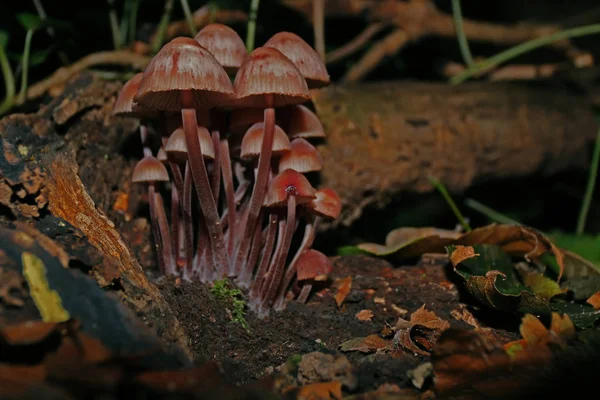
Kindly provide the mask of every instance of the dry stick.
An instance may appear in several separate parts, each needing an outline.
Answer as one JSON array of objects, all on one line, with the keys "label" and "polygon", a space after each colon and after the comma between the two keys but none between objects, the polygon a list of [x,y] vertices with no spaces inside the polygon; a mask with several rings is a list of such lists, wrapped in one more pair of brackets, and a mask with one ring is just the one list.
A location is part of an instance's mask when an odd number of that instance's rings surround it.
[{"label": "dry stick", "polygon": [[385,28],[387,24],[380,22],[376,23],[373,23],[368,26],[358,35],[349,42],[342,46],[330,52],[326,56],[326,64],[334,63],[351,55],[360,50],[368,44],[371,39]]},{"label": "dry stick", "polygon": [[260,154],[258,164],[258,171],[250,200],[247,219],[244,231],[236,254],[234,274],[238,275],[242,272],[245,265],[245,260],[250,247],[251,238],[259,215],[266,192],[269,175],[275,124],[275,109],[270,107],[265,109],[264,114],[264,130]]},{"label": "dry stick", "polygon": [[198,134],[198,129],[195,109],[182,109],[182,119],[188,150],[188,159],[197,195],[205,221],[211,245],[216,270],[219,275],[226,273],[229,265],[224,238],[216,205],[210,189],[211,187],[203,157]]},{"label": "dry stick", "polygon": [[315,45],[315,49],[323,61],[325,60],[325,41],[324,24],[325,4],[325,0],[313,0],[313,28]]},{"label": "dry stick", "polygon": [[[230,257],[233,257],[234,246],[236,227],[236,205],[232,171],[229,144],[227,138],[220,141],[221,165],[221,169],[226,201],[226,210],[228,221],[228,229],[227,233],[228,237],[227,249]],[[224,217],[225,213],[221,216]]]},{"label": "dry stick", "polygon": [[406,32],[402,29],[396,29],[391,33],[375,45],[355,64],[351,68],[341,80],[345,83],[357,81],[361,79],[374,68],[387,56],[393,55],[399,51],[404,45],[408,43],[409,38]]}]

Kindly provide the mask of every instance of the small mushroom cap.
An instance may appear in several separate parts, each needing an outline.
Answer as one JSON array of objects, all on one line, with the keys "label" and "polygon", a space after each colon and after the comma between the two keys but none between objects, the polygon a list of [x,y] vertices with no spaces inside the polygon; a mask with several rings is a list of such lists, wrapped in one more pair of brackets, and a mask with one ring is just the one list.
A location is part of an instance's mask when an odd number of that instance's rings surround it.
[{"label": "small mushroom cap", "polygon": [[235,30],[225,25],[217,23],[206,25],[206,26],[198,32],[194,39],[202,46],[212,53],[217,60],[224,68],[229,73],[234,74],[240,67],[248,56],[244,43]]},{"label": "small mushroom cap", "polygon": [[146,156],[139,161],[136,165],[133,172],[132,179],[132,183],[149,183],[165,181],[169,181],[169,176],[165,165],[156,158],[152,156]]},{"label": "small mushroom cap", "polygon": [[182,99],[182,94],[188,91],[192,93],[193,108],[206,109],[225,104],[235,96],[231,82],[226,72],[212,54],[192,38],[179,37],[168,43],[155,55],[146,68],[137,93],[134,100],[143,106],[153,109],[167,111],[178,111],[188,106]]},{"label": "small mushroom cap", "polygon": [[324,188],[316,191],[314,200],[307,204],[307,208],[315,214],[326,218],[337,219],[341,212],[341,201],[339,196],[332,188]]},{"label": "small mushroom cap", "polygon": [[167,155],[163,147],[161,146],[157,154],[156,158],[163,163],[167,163],[168,161]]},{"label": "small mushroom cap", "polygon": [[296,264],[297,270],[297,277],[298,281],[309,280],[307,279],[324,280],[322,279],[318,279],[331,273],[333,268],[333,264],[329,258],[322,253],[314,249],[310,249],[302,253],[298,259]]},{"label": "small mushroom cap", "polygon": [[322,159],[316,148],[304,139],[298,138],[291,141],[291,150],[283,155],[279,161],[279,170],[292,169],[300,173],[305,173],[322,170]]},{"label": "small mushroom cap", "polygon": [[[262,145],[264,130],[264,122],[258,122],[251,126],[243,137],[241,145],[241,159],[250,159],[258,157],[260,154]],[[290,151],[291,145],[288,137],[282,129],[277,125],[275,125],[272,150],[272,155],[277,156]]]},{"label": "small mushroom cap", "polygon": [[322,124],[317,115],[304,105],[296,105],[291,108],[290,112],[288,134],[291,138],[302,138],[325,137],[325,132]]},{"label": "small mushroom cap", "polygon": [[144,73],[141,72],[136,74],[124,84],[115,102],[112,113],[113,115],[130,117],[135,118],[150,118],[155,116],[157,112],[148,109],[139,105],[133,100],[137,92]]},{"label": "small mushroom cap", "polygon": [[309,202],[315,198],[315,190],[311,185],[305,176],[291,169],[287,169],[276,176],[271,183],[263,204],[264,206],[271,207],[278,207],[285,206],[289,196],[296,196],[296,204],[304,204]]},{"label": "small mushroom cap", "polygon": [[306,80],[309,89],[319,88],[330,84],[330,77],[323,62],[316,51],[307,43],[297,35],[290,32],[279,32],[270,38],[264,45],[264,47],[276,48],[278,50],[291,60],[300,71]]},{"label": "small mushroom cap", "polygon": [[235,76],[234,88],[238,99],[230,105],[238,107],[242,106],[259,108],[280,107],[287,105],[304,103],[310,99],[310,94],[305,79],[297,68],[285,55],[273,48],[259,47],[250,54]]},{"label": "small mushroom cap", "polygon": [[[165,151],[174,158],[176,162],[181,163],[185,162],[188,157],[188,151],[184,129],[180,127],[173,132],[166,143]],[[201,126],[198,126],[198,135],[200,142],[201,149],[203,157],[207,159],[214,159],[215,157],[214,144],[210,134],[207,129]]]}]

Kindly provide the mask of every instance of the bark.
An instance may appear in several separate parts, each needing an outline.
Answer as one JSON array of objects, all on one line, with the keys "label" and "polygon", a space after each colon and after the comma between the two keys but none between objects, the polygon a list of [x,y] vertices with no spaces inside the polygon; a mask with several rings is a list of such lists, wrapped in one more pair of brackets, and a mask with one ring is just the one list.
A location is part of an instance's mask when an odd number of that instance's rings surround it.
[{"label": "bark", "polygon": [[336,189],[344,202],[340,223],[347,226],[360,217],[363,208],[369,205],[382,207],[393,197],[407,191],[424,193],[433,189],[427,178],[431,175],[442,181],[451,192],[461,192],[477,182],[526,176],[535,173],[547,175],[569,169],[587,166],[590,145],[596,135],[597,125],[588,100],[557,85],[492,83],[476,83],[454,86],[443,84],[388,82],[327,88],[314,93],[313,102],[327,132],[326,143],[319,147],[324,161],[321,184]]}]

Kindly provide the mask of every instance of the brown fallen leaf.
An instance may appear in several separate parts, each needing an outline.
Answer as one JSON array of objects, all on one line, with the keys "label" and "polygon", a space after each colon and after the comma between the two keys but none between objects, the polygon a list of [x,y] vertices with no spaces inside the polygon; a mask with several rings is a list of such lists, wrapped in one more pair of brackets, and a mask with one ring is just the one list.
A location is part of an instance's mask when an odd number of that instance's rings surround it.
[{"label": "brown fallen leaf", "polygon": [[360,311],[354,316],[359,320],[362,321],[371,321],[374,315],[373,311],[365,309]]},{"label": "brown fallen leaf", "polygon": [[520,328],[522,339],[511,342],[504,345],[505,350],[510,356],[515,358],[528,357],[527,350],[534,347],[539,354],[539,356],[546,356],[549,360],[552,356],[552,349],[548,346],[551,344],[565,348],[567,342],[575,335],[575,329],[571,320],[567,314],[561,316],[556,313],[552,313],[551,324],[549,329],[544,326],[538,318],[530,314],[526,314],[523,318]]},{"label": "brown fallen leaf", "polygon": [[0,338],[9,345],[14,346],[24,346],[38,344],[53,336],[57,339],[65,332],[71,331],[77,329],[78,325],[75,320],[70,320],[65,322],[57,323],[37,321],[30,321],[20,324],[4,326],[0,330]]},{"label": "brown fallen leaf", "polygon": [[442,332],[450,327],[449,322],[441,319],[434,312],[426,310],[424,305],[413,313],[409,321],[399,318],[398,322],[395,327],[395,333],[393,341],[395,347],[404,349],[420,355],[426,356],[430,355],[431,350],[440,336]]},{"label": "brown fallen leaf", "polygon": [[596,293],[589,297],[586,302],[591,305],[596,309],[600,309],[600,292],[596,292]]},{"label": "brown fallen leaf", "polygon": [[352,283],[352,276],[348,276],[339,281],[337,291],[335,295],[335,300],[338,307],[341,307],[342,304],[345,299],[349,293],[351,289]]},{"label": "brown fallen leaf", "polygon": [[344,342],[340,344],[340,350],[343,352],[357,351],[365,353],[373,352],[378,350],[387,348],[390,344],[390,341],[383,339],[377,335],[373,334],[366,337],[361,337],[352,339]]},{"label": "brown fallen leaf", "polygon": [[[298,400],[342,400],[342,384],[338,381],[331,381],[329,382],[315,383],[297,388],[293,388],[295,393],[295,398]],[[286,392],[284,388],[284,393]]]},{"label": "brown fallen leaf", "polygon": [[184,370],[166,371],[154,371],[146,372],[136,376],[136,381],[144,386],[157,390],[168,391],[185,391],[183,392],[195,391],[212,387],[222,384],[223,380],[219,367],[215,362],[210,362],[198,367]]},{"label": "brown fallen leaf", "polygon": [[479,323],[470,311],[469,311],[464,307],[460,307],[451,311],[450,313],[453,318],[459,321],[463,321],[468,324],[476,328],[477,328],[481,327]]},{"label": "brown fallen leaf", "polygon": [[475,253],[473,246],[467,246],[457,245],[454,250],[450,256],[451,263],[455,267],[463,261],[467,259],[475,257],[481,255]]}]

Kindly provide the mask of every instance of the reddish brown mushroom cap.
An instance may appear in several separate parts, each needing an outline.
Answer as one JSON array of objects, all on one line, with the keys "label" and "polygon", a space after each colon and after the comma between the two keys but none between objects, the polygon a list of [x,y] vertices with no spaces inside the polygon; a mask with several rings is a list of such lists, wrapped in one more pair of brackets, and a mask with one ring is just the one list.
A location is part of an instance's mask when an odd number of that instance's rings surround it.
[{"label": "reddish brown mushroom cap", "polygon": [[143,106],[153,109],[167,111],[178,111],[186,107],[180,99],[183,92],[189,91],[193,92],[193,107],[200,109],[206,109],[225,104],[231,100],[234,96],[233,88],[226,72],[212,54],[193,39],[181,37],[174,39],[165,45],[152,59],[144,72],[139,89],[134,100]]},{"label": "reddish brown mushroom cap", "polygon": [[259,108],[276,107],[302,103],[310,100],[310,94],[305,79],[297,68],[285,55],[273,48],[259,47],[250,54],[236,75],[234,87],[238,99],[230,105],[238,107],[242,106]]},{"label": "reddish brown mushroom cap", "polygon": [[149,183],[165,181],[169,181],[169,177],[168,172],[163,163],[153,156],[146,156],[139,161],[136,165],[133,172],[132,179],[132,183]]},{"label": "reddish brown mushroom cap", "polygon": [[316,250],[311,249],[302,253],[298,259],[296,264],[297,270],[297,279],[300,281],[317,278],[321,276],[330,274],[333,268],[333,265],[330,259],[322,253]]},{"label": "reddish brown mushroom cap", "polygon": [[156,112],[140,106],[133,100],[137,92],[144,73],[139,72],[124,84],[115,102],[112,114],[114,115],[131,117],[136,118],[149,118],[155,116]]},{"label": "reddish brown mushroom cap", "polygon": [[276,176],[271,183],[263,204],[268,207],[278,207],[285,206],[289,196],[296,196],[296,204],[303,204],[309,202],[315,198],[315,190],[303,175],[293,170],[288,169]]},{"label": "reddish brown mushroom cap", "polygon": [[[175,158],[176,161],[180,163],[186,161],[188,156],[188,151],[184,132],[183,128],[177,128],[171,135],[166,143],[165,150],[168,154]],[[207,159],[215,159],[215,154],[214,145],[210,134],[207,129],[201,126],[198,126],[198,135],[203,157]]]},{"label": "reddish brown mushroom cap", "polygon": [[[246,159],[250,159],[258,157],[260,154],[262,145],[264,130],[264,124],[262,121],[251,126],[243,137],[241,145],[241,158]],[[282,129],[277,125],[275,125],[272,150],[272,155],[277,156],[290,151],[291,145],[288,137]]]},{"label": "reddish brown mushroom cap", "polygon": [[317,115],[305,106],[303,105],[296,105],[290,109],[288,135],[292,138],[302,138],[325,137],[325,132],[322,124]]},{"label": "reddish brown mushroom cap", "polygon": [[217,60],[225,69],[229,73],[235,73],[242,65],[248,55],[244,43],[235,30],[225,25],[217,23],[213,23],[206,26],[195,35],[195,40],[202,46],[212,53]]},{"label": "reddish brown mushroom cap", "polygon": [[317,215],[328,218],[337,219],[341,212],[341,201],[339,195],[332,189],[328,188],[324,188],[316,191],[314,200],[307,204],[307,208]]},{"label": "reddish brown mushroom cap", "polygon": [[322,170],[322,160],[316,148],[304,139],[298,138],[291,141],[291,150],[282,156],[279,162],[279,170],[292,169],[300,173],[304,173]]},{"label": "reddish brown mushroom cap", "polygon": [[163,147],[161,146],[157,154],[156,158],[163,163],[167,163],[168,161],[167,155]]},{"label": "reddish brown mushroom cap", "polygon": [[275,48],[289,58],[300,71],[306,80],[307,84],[310,89],[319,88],[330,84],[330,78],[325,66],[321,59],[315,50],[302,39],[298,36],[290,32],[279,32],[270,38],[263,46],[268,47]]}]

